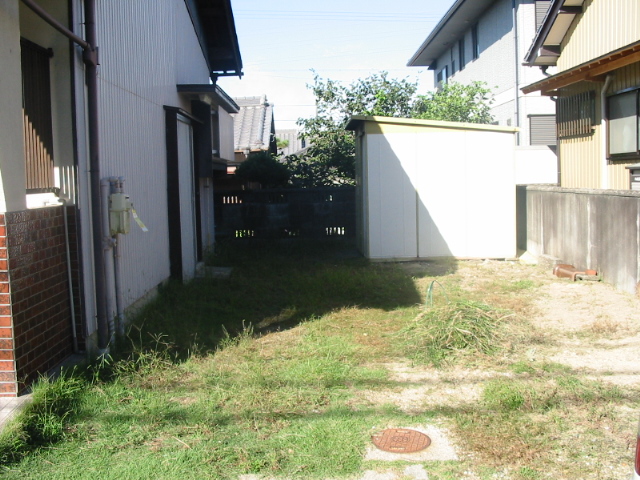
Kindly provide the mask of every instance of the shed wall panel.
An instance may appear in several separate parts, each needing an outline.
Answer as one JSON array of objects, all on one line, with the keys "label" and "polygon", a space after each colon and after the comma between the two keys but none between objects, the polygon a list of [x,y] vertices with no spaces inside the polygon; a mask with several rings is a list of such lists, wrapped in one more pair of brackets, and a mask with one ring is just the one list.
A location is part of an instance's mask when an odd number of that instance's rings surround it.
[{"label": "shed wall panel", "polygon": [[383,259],[448,256],[483,258],[513,258],[516,253],[515,196],[515,141],[513,132],[484,130],[456,127],[448,128],[367,122],[363,128],[365,135],[358,171],[358,195],[363,197],[364,208],[358,212],[364,217],[359,223],[364,230],[362,237],[367,240],[364,252],[368,257]]},{"label": "shed wall panel", "polygon": [[406,136],[402,134],[388,134],[386,138],[382,135],[370,135],[367,140],[367,158],[368,190],[367,209],[369,213],[368,230],[368,248],[370,258],[417,258],[416,227],[416,193],[410,179],[415,167],[415,147],[413,135]]}]

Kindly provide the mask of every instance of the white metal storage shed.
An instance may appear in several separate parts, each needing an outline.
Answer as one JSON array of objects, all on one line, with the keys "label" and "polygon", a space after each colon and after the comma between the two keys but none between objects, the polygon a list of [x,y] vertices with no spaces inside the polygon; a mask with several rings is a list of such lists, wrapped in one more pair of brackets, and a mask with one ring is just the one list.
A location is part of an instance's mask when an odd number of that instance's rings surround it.
[{"label": "white metal storage shed", "polygon": [[461,258],[514,258],[516,252],[515,128],[452,122],[394,118],[353,116],[346,128],[356,132],[357,231],[358,246],[366,257],[372,259],[409,259],[450,256]]}]

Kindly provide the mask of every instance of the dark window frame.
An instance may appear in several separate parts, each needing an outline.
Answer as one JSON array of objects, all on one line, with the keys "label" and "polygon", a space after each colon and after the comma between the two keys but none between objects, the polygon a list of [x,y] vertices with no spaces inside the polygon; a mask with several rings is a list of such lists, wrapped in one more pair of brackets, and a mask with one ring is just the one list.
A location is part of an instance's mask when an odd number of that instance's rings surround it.
[{"label": "dark window frame", "polygon": [[[612,161],[619,160],[633,160],[640,159],[640,86],[618,91],[611,95],[607,96],[606,101],[607,133],[607,159]],[[633,101],[635,109],[635,119],[634,123],[635,135],[635,150],[619,153],[611,153],[612,133],[614,129],[612,127],[612,121],[617,119],[612,117],[612,111],[611,100],[623,96],[633,95]]]},{"label": "dark window frame", "polygon": [[25,185],[26,194],[53,192],[57,194],[59,190],[55,185],[55,168],[52,93],[50,62],[54,52],[22,37],[20,41],[21,47],[22,94],[24,141]]},{"label": "dark window frame", "polygon": [[557,136],[559,139],[593,135],[594,130],[595,121],[595,91],[591,90],[564,97],[558,97],[556,103],[556,112]]},{"label": "dark window frame", "polygon": [[447,83],[448,77],[448,67],[446,64],[437,74],[436,79],[437,87],[440,88],[445,84]]},{"label": "dark window frame", "polygon": [[479,42],[478,28],[478,24],[477,23],[471,28],[472,46],[472,59],[474,60],[478,59],[480,55]]},{"label": "dark window frame", "polygon": [[460,71],[464,69],[466,64],[465,53],[465,39],[463,36],[458,42],[458,54],[460,67]]}]

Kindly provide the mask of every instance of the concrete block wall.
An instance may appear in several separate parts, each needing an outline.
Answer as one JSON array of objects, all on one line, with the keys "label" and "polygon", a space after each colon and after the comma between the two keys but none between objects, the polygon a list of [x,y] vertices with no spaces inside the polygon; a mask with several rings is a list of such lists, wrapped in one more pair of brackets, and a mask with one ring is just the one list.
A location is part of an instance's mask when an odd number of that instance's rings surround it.
[{"label": "concrete block wall", "polygon": [[596,269],[601,278],[621,290],[631,293],[640,293],[640,226],[637,221],[640,216],[640,192],[629,190],[602,190],[574,189],[546,186],[526,186],[526,205],[520,209],[520,215],[526,214],[527,250],[535,256],[545,255],[557,258],[580,269]]}]

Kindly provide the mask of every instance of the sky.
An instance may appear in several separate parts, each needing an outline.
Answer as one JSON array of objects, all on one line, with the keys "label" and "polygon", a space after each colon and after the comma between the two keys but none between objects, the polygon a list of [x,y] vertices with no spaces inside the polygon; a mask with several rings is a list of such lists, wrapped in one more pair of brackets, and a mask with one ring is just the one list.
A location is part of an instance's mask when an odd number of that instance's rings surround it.
[{"label": "sky", "polygon": [[348,1],[324,0],[313,2],[296,0],[231,0],[243,66],[244,77],[220,77],[217,84],[231,96],[237,97],[266,95],[269,103],[273,104],[276,129],[296,128],[296,119],[313,117],[315,113],[314,97],[308,85],[313,83],[313,70],[324,79],[336,80],[347,86],[356,80],[383,71],[389,72],[389,78],[418,80],[420,93],[426,93],[433,85],[433,73],[425,67],[406,67],[407,63],[455,0],[352,0]]}]

